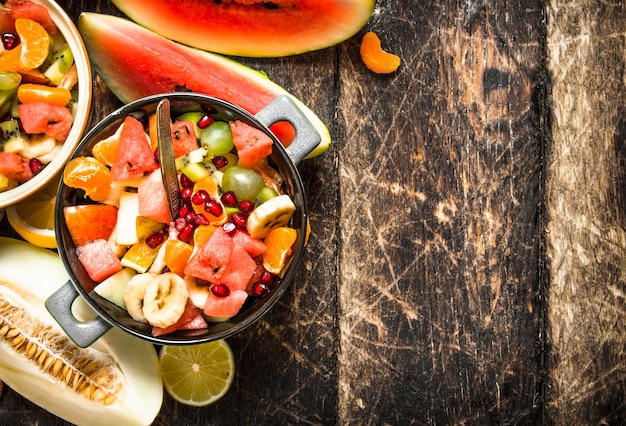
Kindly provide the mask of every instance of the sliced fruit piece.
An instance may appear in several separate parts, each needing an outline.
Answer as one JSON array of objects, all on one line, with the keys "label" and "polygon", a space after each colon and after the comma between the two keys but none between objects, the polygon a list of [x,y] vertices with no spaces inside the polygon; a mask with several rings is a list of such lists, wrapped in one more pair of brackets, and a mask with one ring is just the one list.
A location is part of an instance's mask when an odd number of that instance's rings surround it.
[{"label": "sliced fruit piece", "polygon": [[[230,59],[178,44],[123,18],[86,12],[80,15],[78,25],[94,68],[116,96],[125,103],[153,94],[174,92],[181,88],[214,96],[238,105],[254,115],[280,95],[290,96],[321,136],[321,142],[306,158],[312,158],[326,151],[330,144],[331,139],[327,128],[319,118],[300,101],[262,74]],[[279,123],[270,128],[276,132],[282,128]],[[281,139],[284,145],[290,143],[291,139]]]},{"label": "sliced fruit piece", "polygon": [[185,44],[208,50],[230,55],[260,57],[274,57],[291,55],[329,47],[348,39],[358,32],[367,22],[373,12],[375,4],[374,0],[340,0],[285,2],[244,1],[240,2],[209,2],[198,0],[182,3],[176,2],[160,2],[156,5],[138,0],[113,0],[117,7],[133,20],[167,37]]},{"label": "sliced fruit piece", "polygon": [[118,213],[118,218],[113,233],[112,233],[116,243],[120,245],[130,246],[139,242],[139,238],[136,225],[137,223],[137,219],[140,215],[139,210],[139,197],[137,193],[133,192],[122,192],[120,198]]},{"label": "sliced fruit piece", "polygon": [[64,207],[63,212],[66,225],[71,236],[76,246],[82,245],[89,241],[100,239],[109,239],[117,221],[117,207],[111,205],[99,204],[89,204]]},{"label": "sliced fruit piece", "polygon": [[188,293],[186,284],[183,278],[173,273],[169,272],[157,276],[148,286],[145,293],[143,303],[143,313],[148,323],[155,327],[166,328],[175,324],[180,318],[185,310],[188,298]]},{"label": "sliced fruit piece", "polygon": [[0,172],[6,176],[19,182],[24,182],[32,178],[33,174],[27,162],[23,161],[19,155],[13,152],[0,152]]},{"label": "sliced fruit piece", "polygon": [[152,332],[153,337],[171,333],[178,330],[191,330],[206,329],[208,325],[201,312],[190,300],[188,300],[183,313],[176,323],[166,328],[157,327],[153,327]]},{"label": "sliced fruit piece", "polygon": [[243,247],[251,257],[255,257],[260,255],[267,250],[267,246],[264,242],[259,239],[251,237],[247,232],[241,229],[236,229],[232,234],[232,238],[236,245],[239,245]]},{"label": "sliced fruit piece", "polygon": [[175,159],[199,148],[194,129],[194,123],[187,121],[176,121],[171,125],[172,141]]},{"label": "sliced fruit piece", "polygon": [[127,284],[136,274],[135,270],[131,268],[123,268],[121,271],[117,272],[106,279],[95,287],[94,292],[118,306],[127,310],[123,295]]},{"label": "sliced fruit piece", "polygon": [[112,180],[130,179],[140,177],[147,173],[154,171],[159,167],[155,160],[148,137],[145,132],[141,122],[131,116],[127,116],[124,121],[120,137],[118,152],[114,163],[111,169],[111,176]]},{"label": "sliced fruit piece", "polygon": [[296,206],[287,194],[283,194],[272,198],[263,203],[253,210],[249,216],[246,227],[250,235],[255,238],[263,239],[272,229],[286,225],[293,215],[296,210]]},{"label": "sliced fruit piece", "polygon": [[108,244],[106,240],[101,239],[89,242],[76,248],[76,255],[90,277],[96,282],[100,282],[122,269],[122,266],[119,259]]},{"label": "sliced fruit piece", "polygon": [[185,282],[186,282],[189,295],[189,299],[192,304],[199,309],[203,311],[206,300],[210,291],[210,285],[208,285],[203,281],[199,281],[194,277],[188,275],[184,277]]},{"label": "sliced fruit piece", "polygon": [[38,68],[46,59],[49,53],[50,37],[43,26],[33,20],[25,18],[19,18],[15,20],[15,26],[17,34],[20,40],[20,44],[21,48],[19,70],[29,70]]},{"label": "sliced fruit piece", "polygon": [[230,236],[220,226],[213,231],[211,236],[202,247],[201,246],[193,256],[185,268],[184,273],[207,281],[216,283],[224,273],[228,264],[229,259],[233,250],[234,243]]},{"label": "sliced fruit piece", "polygon": [[159,250],[159,248],[151,248],[144,242],[140,242],[131,246],[121,259],[120,262],[123,267],[131,268],[140,273],[145,273],[156,258]]},{"label": "sliced fruit piece", "polygon": [[95,201],[102,201],[106,199],[110,191],[111,177],[109,169],[99,161],[92,157],[76,157],[69,162],[66,166],[63,173],[63,182],[69,187],[81,189],[85,191],[85,195]]},{"label": "sliced fruit piece", "polygon": [[231,349],[224,339],[196,345],[182,346],[163,346],[159,356],[165,389],[175,400],[183,404],[194,406],[206,406],[220,399],[227,393],[231,386],[235,375],[235,360]]},{"label": "sliced fruit piece", "polygon": [[193,251],[193,246],[177,239],[170,239],[165,242],[165,255],[164,260],[166,265],[172,273],[182,275],[191,255]]},{"label": "sliced fruit piece", "polygon": [[29,134],[35,134],[44,133],[63,143],[68,137],[73,122],[73,118],[69,109],[64,106],[54,105],[41,101],[36,101],[18,105],[19,113],[24,131]]},{"label": "sliced fruit piece", "polygon": [[156,279],[157,275],[149,273],[144,273],[133,276],[124,289],[123,298],[128,314],[134,319],[141,322],[146,322],[146,321],[143,311],[144,299],[147,287]]},{"label": "sliced fruit piece", "polygon": [[242,246],[235,244],[231,254],[225,271],[219,280],[219,283],[227,285],[231,291],[240,290],[245,290],[248,283],[256,270],[256,263]]},{"label": "sliced fruit piece", "polygon": [[[24,343],[17,346],[11,343],[18,336],[0,338],[0,380],[33,403],[72,424],[110,425],[147,425],[153,422],[160,410],[163,398],[163,387],[158,357],[153,345],[132,336],[118,329],[112,329],[88,348],[80,348],[73,344],[44,306],[44,301],[69,280],[68,274],[59,256],[50,250],[38,248],[26,242],[0,237],[0,294],[2,317],[6,324],[24,338]],[[81,297],[74,304],[73,312],[81,322],[93,317],[93,312]],[[80,392],[78,382],[92,381],[97,392]],[[58,361],[61,368],[58,377],[53,374],[58,368],[43,369],[43,365],[52,365]],[[37,357],[33,357],[26,349],[37,347]],[[111,379],[105,383],[104,376]]]},{"label": "sliced fruit piece", "polygon": [[230,122],[232,134],[232,139],[234,144],[237,149],[237,153],[239,158],[239,164],[244,167],[251,167],[263,158],[269,156],[272,152],[273,141],[269,136],[260,130],[249,125],[239,120],[234,120]]},{"label": "sliced fruit piece", "polygon": [[211,322],[224,322],[236,315],[244,304],[248,296],[247,292],[243,290],[235,290],[225,297],[218,297],[209,291],[204,307],[204,312],[205,314]]},{"label": "sliced fruit piece", "polygon": [[221,206],[221,214],[214,214],[205,210],[204,204],[194,204],[192,201],[192,207],[195,212],[204,214],[211,225],[222,225],[229,219],[226,210],[220,200],[220,195],[217,183],[212,176],[208,176],[201,179],[194,183],[193,192],[195,194],[199,191],[206,191],[209,197]]},{"label": "sliced fruit piece", "polygon": [[38,192],[26,199],[16,204],[9,206],[6,210],[7,218],[10,224],[20,236],[31,243],[39,247],[50,248],[56,248],[56,241],[54,225],[54,214],[56,202],[56,191],[59,180],[58,176]]},{"label": "sliced fruit piece", "polygon": [[279,274],[285,266],[286,262],[292,251],[292,247],[297,238],[297,232],[295,229],[287,227],[281,227],[273,229],[264,239],[267,249],[263,254],[263,265],[267,271],[275,274]]},{"label": "sliced fruit piece", "polygon": [[[163,229],[163,223],[162,223],[141,215],[136,218],[136,222],[137,236],[140,241],[144,241],[149,237]],[[141,210],[141,203],[140,205],[140,212]]]},{"label": "sliced fruit piece", "polygon": [[167,198],[161,175],[160,168],[151,173],[139,184],[138,191],[139,212],[141,216],[144,216],[161,223],[168,223],[172,220],[170,215]]},{"label": "sliced fruit piece", "polygon": [[123,124],[118,127],[118,128],[114,134],[96,143],[92,148],[92,155],[105,165],[110,167],[114,164],[119,148],[121,132],[123,128]]},{"label": "sliced fruit piece", "polygon": [[373,32],[367,32],[364,36],[360,48],[360,54],[363,61],[367,68],[372,71],[379,74],[389,74],[397,70],[401,63],[400,59],[397,55],[384,51],[381,46],[381,42],[378,36]]}]

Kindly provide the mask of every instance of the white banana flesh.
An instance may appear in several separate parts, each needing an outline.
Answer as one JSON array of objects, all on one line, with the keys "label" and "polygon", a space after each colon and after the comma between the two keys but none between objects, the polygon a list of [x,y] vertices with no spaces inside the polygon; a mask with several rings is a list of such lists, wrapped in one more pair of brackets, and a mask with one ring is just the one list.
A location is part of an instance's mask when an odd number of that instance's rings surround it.
[{"label": "white banana flesh", "polygon": [[252,211],[248,218],[246,228],[252,237],[262,239],[273,229],[277,227],[284,226],[288,223],[296,210],[296,206],[287,193],[270,199],[260,205]]},{"label": "white banana flesh", "polygon": [[156,275],[148,273],[138,274],[131,278],[125,287],[123,296],[127,311],[132,318],[138,321],[147,322],[147,321],[143,312],[144,298],[147,287],[155,280]]},{"label": "white banana flesh", "polygon": [[157,327],[165,328],[175,324],[179,320],[183,313],[189,296],[186,283],[184,279],[176,274],[169,272],[160,275],[151,282],[146,289],[143,301],[143,314],[148,323]]}]

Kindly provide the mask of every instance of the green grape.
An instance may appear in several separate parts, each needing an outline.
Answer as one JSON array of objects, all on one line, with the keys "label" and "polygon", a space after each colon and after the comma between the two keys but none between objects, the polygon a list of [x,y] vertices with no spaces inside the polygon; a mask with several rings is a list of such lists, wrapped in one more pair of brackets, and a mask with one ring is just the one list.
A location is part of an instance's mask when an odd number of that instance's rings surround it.
[{"label": "green grape", "polygon": [[4,91],[14,89],[18,87],[21,82],[22,77],[20,73],[14,72],[0,72],[0,91]]},{"label": "green grape", "polygon": [[232,150],[234,146],[232,138],[232,133],[228,123],[221,121],[216,121],[203,130],[201,136],[201,145],[206,148],[215,156],[219,156],[227,154]]},{"label": "green grape", "polygon": [[225,171],[222,180],[222,188],[224,192],[233,191],[235,194],[238,201],[240,202],[244,200],[254,201],[261,190],[265,187],[265,183],[260,174],[253,170],[240,166],[232,166]]}]

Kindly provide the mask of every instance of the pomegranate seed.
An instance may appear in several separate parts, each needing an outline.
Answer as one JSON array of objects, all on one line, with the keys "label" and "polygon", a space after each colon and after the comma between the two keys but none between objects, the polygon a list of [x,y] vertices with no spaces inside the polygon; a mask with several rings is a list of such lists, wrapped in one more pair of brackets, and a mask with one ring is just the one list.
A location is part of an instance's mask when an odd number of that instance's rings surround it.
[{"label": "pomegranate seed", "polygon": [[178,237],[179,240],[188,243],[190,242],[193,235],[194,229],[193,225],[191,224],[187,224],[179,234]]},{"label": "pomegranate seed", "polygon": [[245,228],[247,221],[248,217],[247,214],[243,213],[233,213],[232,218],[233,223],[238,227],[243,228]]},{"label": "pomegranate seed", "polygon": [[242,212],[247,213],[251,212],[254,208],[254,203],[248,200],[241,201],[238,205],[239,208]]},{"label": "pomegranate seed", "polygon": [[194,184],[194,182],[188,177],[185,174],[181,174],[180,178],[181,186],[184,188],[193,188]]},{"label": "pomegranate seed", "polygon": [[204,116],[198,120],[197,125],[200,129],[203,129],[207,127],[214,122],[214,119],[211,117],[207,115]]},{"label": "pomegranate seed", "polygon": [[237,205],[237,201],[236,196],[233,191],[229,191],[222,194],[221,199],[222,203],[227,206],[232,207],[238,206]]},{"label": "pomegranate seed", "polygon": [[226,297],[230,294],[230,290],[228,286],[224,284],[216,284],[211,287],[211,291],[215,296],[220,297]]},{"label": "pomegranate seed", "polygon": [[190,209],[190,207],[186,205],[182,205],[180,209],[178,214],[178,218],[182,218],[184,219]]},{"label": "pomegranate seed", "polygon": [[220,169],[228,165],[228,160],[226,157],[222,156],[215,156],[217,157],[213,157],[211,161],[216,168]]},{"label": "pomegranate seed", "polygon": [[270,272],[265,270],[261,274],[260,278],[260,282],[270,286],[273,285],[275,276],[271,273]]},{"label": "pomegranate seed", "polygon": [[178,217],[174,222],[175,229],[179,232],[183,232],[182,231],[187,225],[187,223],[184,217]]},{"label": "pomegranate seed", "polygon": [[33,174],[35,175],[42,171],[44,167],[44,165],[41,161],[36,158],[32,158],[34,159],[29,160],[29,166]]},{"label": "pomegranate seed", "polygon": [[213,199],[209,199],[205,204],[204,209],[207,212],[213,215],[214,216],[219,216],[221,215],[223,211],[223,207],[222,206],[218,201]]},{"label": "pomegranate seed", "polygon": [[146,245],[151,248],[154,249],[164,242],[165,238],[164,234],[160,232],[157,232],[146,238]]},{"label": "pomegranate seed", "polygon": [[15,48],[19,43],[19,39],[15,34],[11,33],[4,33],[2,36],[2,41],[3,45],[6,50],[11,50]]},{"label": "pomegranate seed", "polygon": [[222,227],[225,232],[230,235],[231,234],[234,232],[237,227],[236,226],[233,222],[226,222]]},{"label": "pomegranate seed", "polygon": [[259,281],[259,282],[255,283],[252,289],[252,295],[256,297],[260,297],[269,292],[269,288],[263,283]]},{"label": "pomegranate seed", "polygon": [[193,189],[188,187],[183,187],[180,193],[181,193],[181,197],[182,201],[186,202],[190,202],[193,191]]},{"label": "pomegranate seed", "polygon": [[191,198],[191,202],[196,205],[200,205],[205,203],[211,198],[206,190],[201,189],[194,193]]},{"label": "pomegranate seed", "polygon": [[205,225],[209,225],[210,223],[208,219],[202,214],[200,213],[201,214],[196,214],[194,218],[193,223],[196,227],[198,226]]}]

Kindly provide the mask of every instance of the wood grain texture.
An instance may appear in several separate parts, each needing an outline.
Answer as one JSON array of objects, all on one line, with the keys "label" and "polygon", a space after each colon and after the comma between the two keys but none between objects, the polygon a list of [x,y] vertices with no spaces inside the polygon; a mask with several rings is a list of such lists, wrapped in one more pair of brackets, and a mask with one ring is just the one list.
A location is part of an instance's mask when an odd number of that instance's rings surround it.
[{"label": "wood grain texture", "polygon": [[540,276],[540,226],[542,138],[536,125],[540,108],[535,99],[542,64],[540,44],[542,9],[539,2],[513,2],[488,6],[475,2],[404,2],[396,4],[381,3],[367,28],[380,34],[385,47],[404,59],[398,74],[382,77],[365,72],[352,44],[345,44],[340,64],[341,77],[340,118],[347,132],[340,154],[341,226],[340,286],[339,424],[479,424],[534,423],[539,419],[540,311],[537,298]]},{"label": "wood grain texture", "polygon": [[624,79],[626,64],[626,7],[623,1],[579,1],[575,2],[551,1],[548,6],[548,60],[552,84],[552,142],[547,164],[548,252],[551,279],[548,293],[549,327],[547,333],[551,350],[548,357],[550,370],[547,411],[556,424],[622,424],[626,416],[626,330],[624,323],[626,288],[626,233],[626,208],[624,191],[626,131],[626,88]]}]

